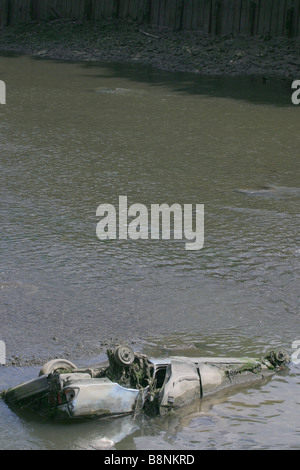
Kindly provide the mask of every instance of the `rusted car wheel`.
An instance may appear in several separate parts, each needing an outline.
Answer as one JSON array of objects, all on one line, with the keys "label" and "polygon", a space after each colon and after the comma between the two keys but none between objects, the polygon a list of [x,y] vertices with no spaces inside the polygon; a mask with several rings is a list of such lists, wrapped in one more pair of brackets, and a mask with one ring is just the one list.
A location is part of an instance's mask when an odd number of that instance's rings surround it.
[{"label": "rusted car wheel", "polygon": [[121,345],[116,348],[114,355],[116,361],[119,365],[124,367],[129,366],[134,362],[135,357],[134,352],[129,346],[125,345]]},{"label": "rusted car wheel", "polygon": [[40,371],[39,376],[47,375],[52,373],[58,370],[69,371],[73,371],[77,369],[77,367],[71,362],[67,360],[63,359],[55,359],[51,361],[50,361],[44,365]]},{"label": "rusted car wheel", "polygon": [[289,354],[283,349],[277,349],[275,352],[275,358],[278,364],[280,365],[284,363],[288,363],[290,358],[289,359]]}]

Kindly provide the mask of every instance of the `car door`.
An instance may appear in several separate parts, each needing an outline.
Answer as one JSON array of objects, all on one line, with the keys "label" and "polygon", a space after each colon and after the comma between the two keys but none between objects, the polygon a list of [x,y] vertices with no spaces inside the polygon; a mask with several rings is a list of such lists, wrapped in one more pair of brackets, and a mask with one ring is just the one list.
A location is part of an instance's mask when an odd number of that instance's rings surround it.
[{"label": "car door", "polygon": [[187,362],[176,359],[172,359],[170,363],[167,367],[166,375],[163,387],[162,386],[160,397],[160,413],[163,414],[170,408],[176,408],[184,405],[196,399],[200,399],[201,395],[201,390],[200,377],[196,365],[192,362]]}]

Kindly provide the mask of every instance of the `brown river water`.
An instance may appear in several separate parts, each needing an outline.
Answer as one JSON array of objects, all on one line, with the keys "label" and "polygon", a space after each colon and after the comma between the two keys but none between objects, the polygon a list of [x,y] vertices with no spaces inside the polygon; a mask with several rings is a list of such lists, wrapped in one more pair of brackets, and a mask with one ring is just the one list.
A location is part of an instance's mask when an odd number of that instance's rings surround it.
[{"label": "brown river water", "polygon": [[[300,339],[299,316],[299,288],[300,108],[291,103],[291,80],[264,80],[260,77],[202,77],[190,74],[175,74],[135,65],[60,62],[4,53],[0,58],[0,78],[7,86],[7,105],[0,105],[0,182],[1,204],[0,339],[6,343],[8,367],[0,367],[0,391],[37,376],[40,366],[31,364],[61,355],[80,365],[102,357],[106,342],[127,342],[151,356],[187,355],[260,356],[275,347],[282,346],[292,354],[292,343]],[[300,448],[300,366],[292,363],[288,371],[277,375],[266,383],[240,390],[209,402],[198,403],[166,418],[144,416],[66,425],[41,421],[15,414],[0,400],[0,449],[253,449]],[[205,204],[205,244],[200,251],[186,251],[184,240],[98,240],[96,233],[98,204],[108,203],[117,207],[119,196],[128,196],[128,204]]]}]

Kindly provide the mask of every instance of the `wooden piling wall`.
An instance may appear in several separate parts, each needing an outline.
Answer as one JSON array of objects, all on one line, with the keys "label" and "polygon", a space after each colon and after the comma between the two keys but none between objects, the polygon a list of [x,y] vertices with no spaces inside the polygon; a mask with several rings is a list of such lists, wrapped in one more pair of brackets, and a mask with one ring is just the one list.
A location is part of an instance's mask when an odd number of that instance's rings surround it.
[{"label": "wooden piling wall", "polygon": [[300,0],[0,0],[0,27],[24,23],[35,20],[48,20],[62,17],[82,21],[89,21],[113,18],[131,20],[141,23],[170,28],[174,30],[194,30],[214,36],[225,35],[267,36],[276,37],[300,37]]}]

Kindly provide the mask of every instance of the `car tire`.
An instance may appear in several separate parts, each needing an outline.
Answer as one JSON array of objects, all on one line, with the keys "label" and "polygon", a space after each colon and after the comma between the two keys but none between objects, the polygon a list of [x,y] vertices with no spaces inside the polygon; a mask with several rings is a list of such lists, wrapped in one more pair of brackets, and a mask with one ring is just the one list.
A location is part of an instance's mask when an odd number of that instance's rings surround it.
[{"label": "car tire", "polygon": [[275,357],[278,364],[280,365],[284,363],[288,363],[289,361],[289,354],[283,349],[277,349],[275,352]]},{"label": "car tire", "polygon": [[77,369],[77,367],[71,362],[67,360],[63,359],[55,359],[51,361],[50,361],[43,366],[40,371],[39,376],[48,375],[58,370],[73,371]]},{"label": "car tire", "polygon": [[117,364],[123,367],[127,367],[131,365],[134,361],[135,357],[134,352],[129,346],[125,345],[121,345],[116,348],[114,355]]}]

